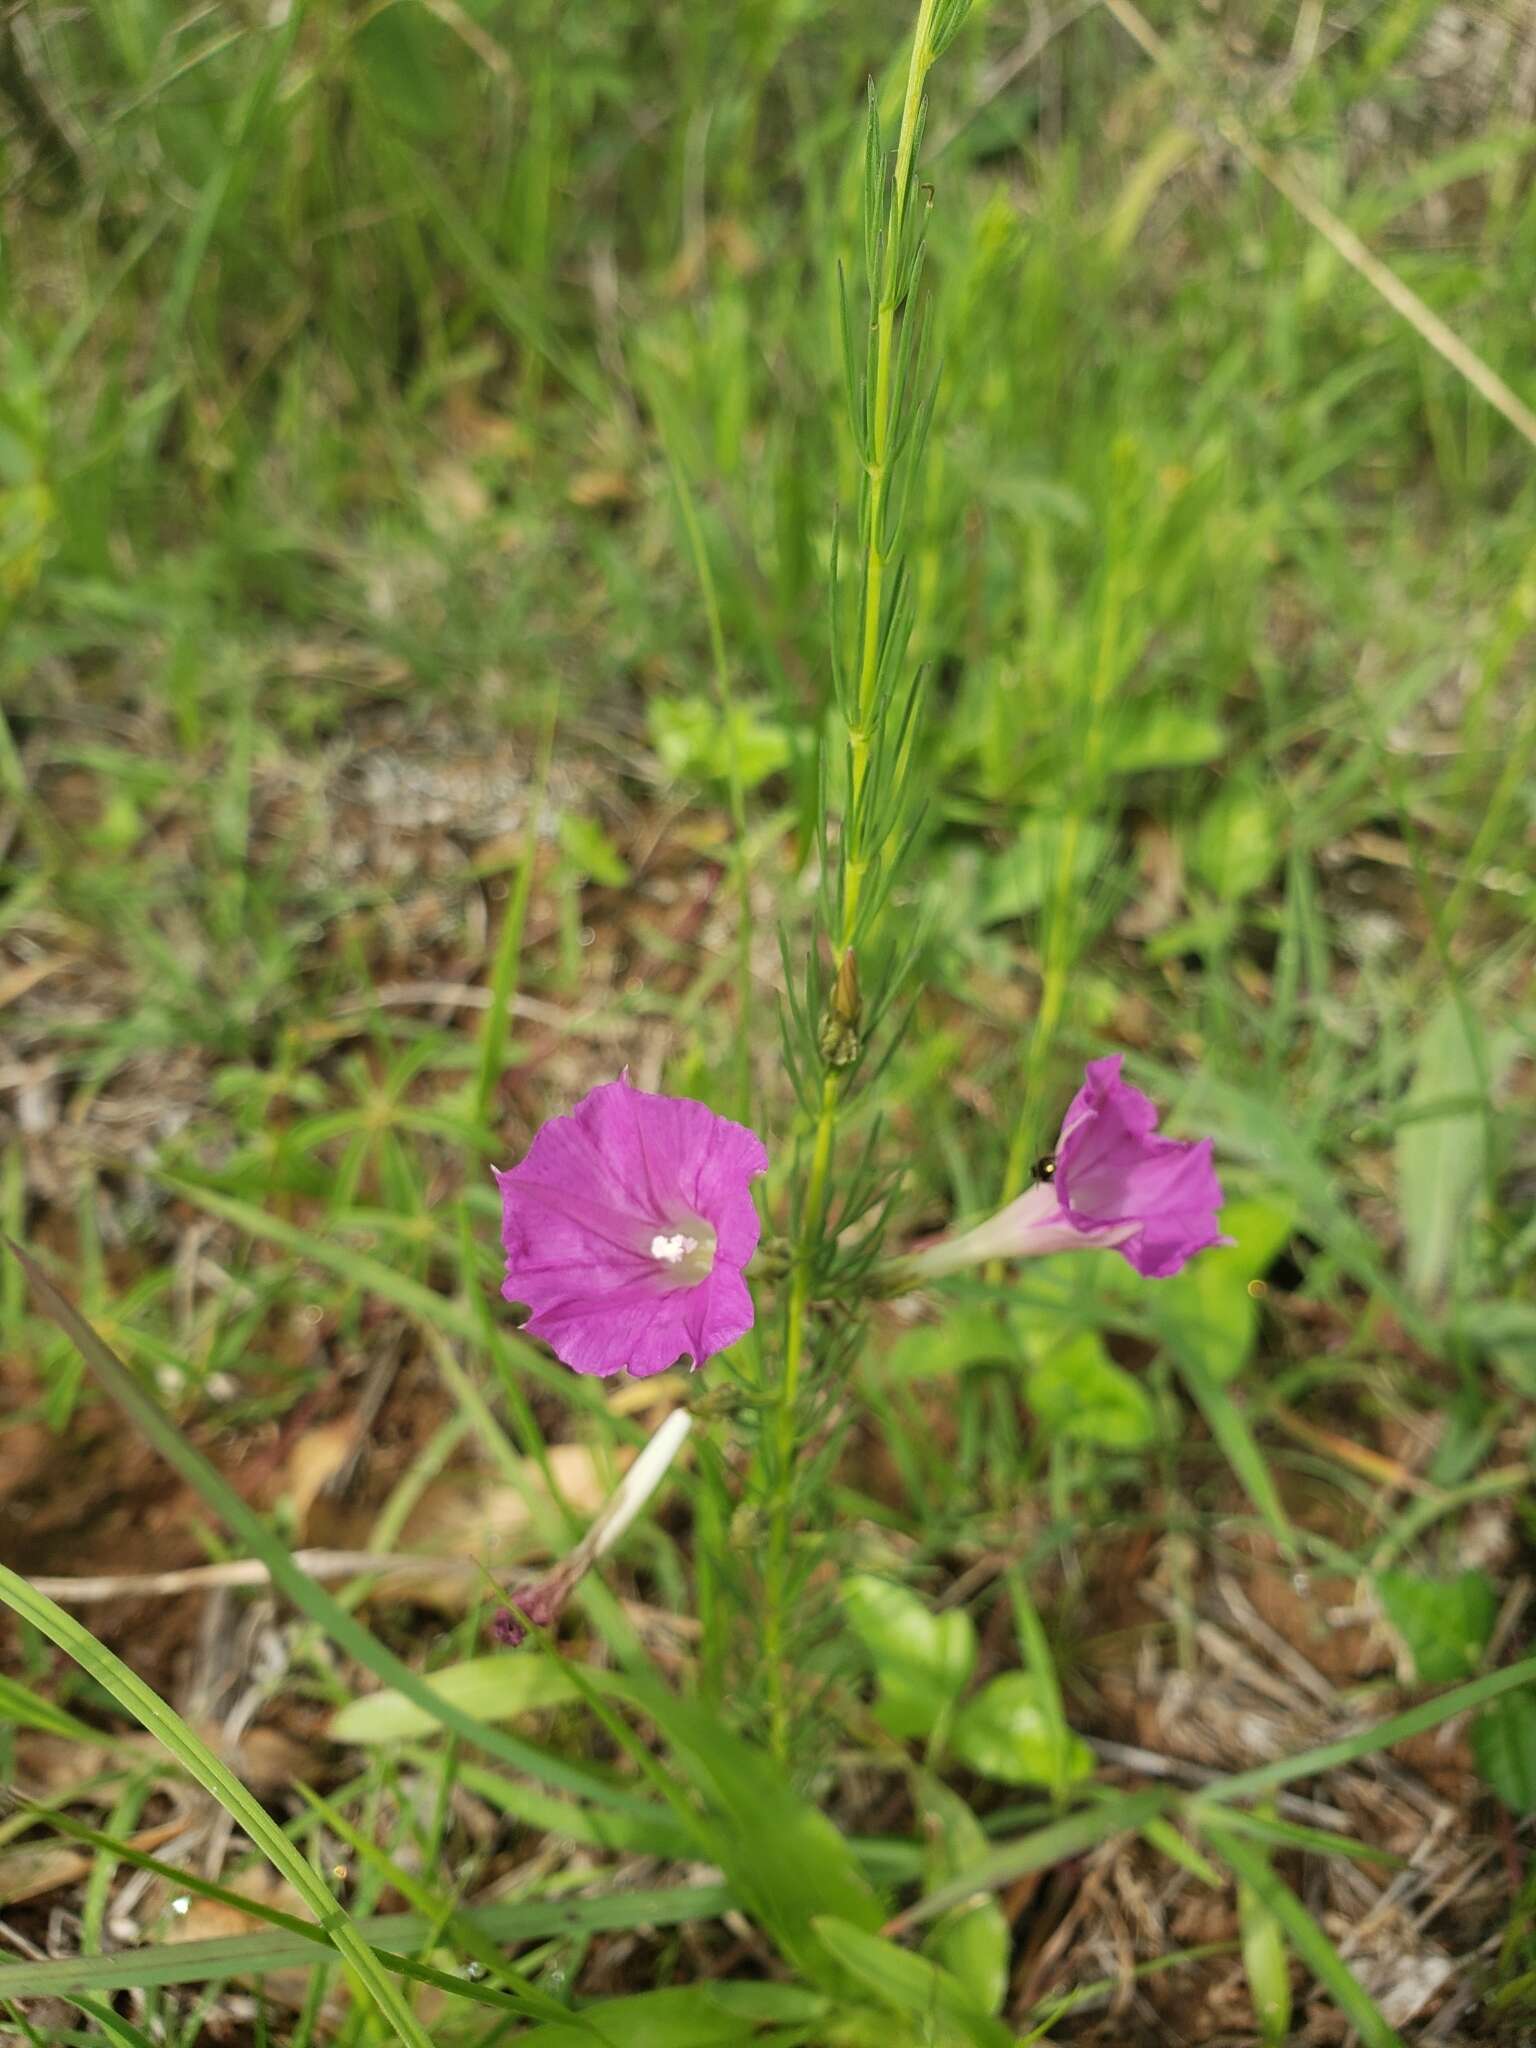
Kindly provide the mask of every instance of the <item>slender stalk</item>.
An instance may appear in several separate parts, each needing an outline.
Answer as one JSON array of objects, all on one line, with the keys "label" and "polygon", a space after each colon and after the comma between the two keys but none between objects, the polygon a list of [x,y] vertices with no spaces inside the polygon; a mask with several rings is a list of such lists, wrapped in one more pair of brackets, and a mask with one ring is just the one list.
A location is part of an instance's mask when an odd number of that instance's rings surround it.
[{"label": "slender stalk", "polygon": [[[895,435],[895,352],[907,213],[926,77],[934,58],[934,28],[939,0],[920,0],[912,42],[875,304],[874,362],[866,459],[867,495],[857,677],[847,727],[849,787],[840,843],[842,882],[838,958],[845,956],[855,941],[870,860],[866,814],[872,743],[882,669],[882,616],[888,558],[883,538]],[[778,1755],[788,1750],[789,1718],[784,1666],[798,1405],[816,1252],[826,1220],[834,1144],[844,1085],[841,1070],[829,1064],[823,1079],[801,1211],[792,1252],[786,1315],[784,1360],[774,1421],[763,1642],[769,1692],[771,1741]]]},{"label": "slender stalk", "polygon": [[[932,37],[937,0],[920,0],[902,112],[876,324],[876,365],[871,424],[871,458],[869,462],[869,526],[867,538],[857,699],[859,723],[848,730],[851,754],[850,819],[857,819],[868,775],[869,729],[879,676],[880,624],[886,558],[881,543],[893,439],[892,364],[899,289],[899,266],[913,158],[925,79],[933,60]],[[852,943],[867,860],[857,855],[846,868],[842,941],[844,947]]]}]

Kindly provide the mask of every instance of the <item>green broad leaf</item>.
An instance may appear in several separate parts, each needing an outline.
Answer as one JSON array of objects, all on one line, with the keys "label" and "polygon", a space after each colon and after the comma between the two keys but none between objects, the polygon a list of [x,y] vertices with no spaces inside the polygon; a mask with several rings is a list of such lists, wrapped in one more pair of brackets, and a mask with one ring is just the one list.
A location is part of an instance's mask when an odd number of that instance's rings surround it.
[{"label": "green broad leaf", "polygon": [[1191,865],[1196,875],[1223,902],[1234,902],[1258,890],[1269,878],[1284,849],[1274,808],[1258,784],[1250,779],[1225,782],[1199,818],[1190,847]]},{"label": "green broad leaf", "polygon": [[902,1739],[925,1738],[953,1705],[974,1670],[977,1649],[973,1625],[962,1608],[933,1614],[915,1594],[894,1582],[867,1573],[850,1577],[843,1590],[843,1605],[849,1624],[871,1658],[879,1688],[874,1712],[887,1731]]},{"label": "green broad leaf", "polygon": [[1089,1807],[1024,1835],[995,1843],[979,1861],[925,1895],[899,1917],[903,1926],[918,1925],[941,1917],[981,1892],[998,1890],[1037,1870],[1047,1869],[1080,1854],[1117,1833],[1144,1827],[1147,1821],[1166,1812],[1173,1802],[1171,1790],[1158,1787],[1108,1797]]},{"label": "green broad leaf", "polygon": [[1094,1332],[1081,1332],[1055,1347],[1028,1369],[1024,1392],[1027,1403],[1049,1438],[1123,1450],[1142,1448],[1153,1440],[1157,1431],[1154,1405],[1141,1384],[1111,1360],[1100,1339]]},{"label": "green broad leaf", "polygon": [[813,1917],[824,1912],[874,1930],[885,1918],[882,1900],[860,1870],[851,1846],[831,1820],[799,1795],[774,1757],[733,1733],[717,1714],[678,1697],[652,1679],[631,1672],[627,1680],[636,1704],[658,1726],[706,1810],[698,1828],[701,1840],[735,1896],[801,1973],[833,1994],[843,1994],[847,1986],[828,1968],[827,1951],[812,1930]]},{"label": "green broad leaf", "polygon": [[1023,1668],[1032,1682],[1036,1700],[1050,1734],[1050,1752],[1056,1763],[1056,1774],[1047,1787],[1057,1805],[1065,1805],[1076,1775],[1075,1741],[1067,1721],[1053,1652],[1042,1619],[1030,1595],[1023,1573],[1012,1567],[1007,1574]]},{"label": "green broad leaf", "polygon": [[584,2008],[579,2021],[541,2025],[516,2036],[520,2048],[593,2048],[594,2040],[618,2048],[733,2048],[753,2038],[755,2020],[715,1997],[725,1987],[703,1984],[655,1991],[603,2001]]},{"label": "green broad leaf", "polygon": [[1019,1344],[1005,1317],[985,1307],[963,1308],[932,1324],[921,1325],[903,1334],[875,1364],[882,1377],[905,1378],[942,1377],[980,1363],[1017,1361]]},{"label": "green broad leaf", "polygon": [[631,870],[611,840],[596,821],[577,813],[565,812],[559,817],[558,834],[561,847],[573,867],[602,887],[622,888],[631,880]]},{"label": "green broad leaf", "polygon": [[680,698],[654,697],[646,711],[652,743],[662,767],[672,776],[726,783],[732,774],[732,740],[742,789],[750,790],[787,766],[791,757],[791,742],[783,728],[760,717],[749,705],[735,705],[729,729],[713,699],[699,695]]},{"label": "green broad leaf", "polygon": [[[1007,1991],[1012,1937],[1006,1917],[994,1898],[984,1893],[959,1905],[932,1926],[921,1945],[924,1953],[946,1970],[967,1990],[976,2005],[991,2014],[1000,2012]],[[925,1889],[935,1889],[982,1859],[991,1844],[966,1800],[935,1777],[925,1772],[918,1781],[918,1807],[924,1836],[923,1875]]]},{"label": "green broad leaf", "polygon": [[1450,1284],[1485,1169],[1486,1134],[1481,1102],[1496,1059],[1483,1041],[1481,1026],[1465,1006],[1448,997],[1425,1025],[1416,1045],[1413,1077],[1404,1104],[1405,1117],[1396,1139],[1395,1158],[1404,1241],[1404,1279],[1417,1301],[1432,1306],[1442,1299]]},{"label": "green broad leaf", "polygon": [[[424,1680],[434,1697],[487,1722],[506,1722],[536,1710],[563,1704],[580,1697],[578,1689],[558,1661],[526,1648],[471,1659],[432,1674]],[[346,1703],[332,1718],[329,1734],[337,1742],[372,1745],[422,1737],[439,1724],[418,1704],[391,1687]],[[617,1689],[613,1673],[591,1671],[589,1681],[607,1690]]]},{"label": "green broad leaf", "polygon": [[434,139],[443,136],[458,115],[443,58],[452,50],[452,39],[420,0],[401,0],[401,4],[374,12],[356,32],[352,40],[360,71],[387,116],[419,138]]},{"label": "green broad leaf", "polygon": [[35,584],[50,553],[57,521],[58,507],[53,494],[42,481],[31,481],[0,487],[0,601],[19,598]]},{"label": "green broad leaf", "polygon": [[951,1731],[950,1748],[958,1758],[980,1774],[1009,1785],[1057,1786],[1091,1778],[1095,1768],[1094,1752],[1079,1737],[1059,1731],[1042,1699],[1041,1681],[1031,1672],[1010,1672],[993,1679],[959,1710]]},{"label": "green broad leaf", "polygon": [[975,2048],[1012,2048],[1014,2033],[974,2001],[966,1986],[939,1965],[872,1932],[824,1914],[814,1921],[815,1932],[831,1957],[881,2005],[921,2021],[925,2029],[923,2039],[938,2048],[952,2048],[952,2044],[975,2044]]},{"label": "green broad leaf", "polygon": [[1149,1306],[1156,1326],[1166,1337],[1176,1333],[1181,1350],[1197,1359],[1211,1378],[1223,1385],[1237,1376],[1251,1357],[1258,1331],[1258,1303],[1250,1289],[1284,1249],[1294,1226],[1295,1210],[1272,1198],[1229,1202],[1219,1216],[1223,1232],[1237,1241],[1231,1247],[1216,1247],[1199,1253],[1175,1277],[1148,1284]]},{"label": "green broad leaf", "polygon": [[1263,2048],[1283,2048],[1290,2036],[1292,2005],[1289,1956],[1284,1928],[1264,1896],[1247,1882],[1239,1880],[1238,1905],[1241,1953]]},{"label": "green broad leaf", "polygon": [[1226,748],[1227,736],[1223,725],[1211,717],[1154,700],[1131,706],[1109,736],[1109,766],[1122,773],[1202,765],[1218,757]]},{"label": "green broad leaf", "polygon": [[1464,1679],[1476,1672],[1491,1635],[1498,1609],[1498,1595],[1490,1580],[1479,1571],[1465,1571],[1453,1579],[1435,1581],[1410,1572],[1388,1572],[1378,1575],[1375,1585],[1387,1618],[1406,1646],[1418,1679],[1424,1684],[1442,1684]]},{"label": "green broad leaf", "polygon": [[823,1995],[792,1984],[753,1980],[741,1981],[724,1980],[704,1986],[712,2003],[750,2024],[805,2026],[824,2019],[831,2009],[831,2002]]},{"label": "green broad leaf", "polygon": [[1063,813],[1038,813],[1025,818],[1013,843],[990,861],[982,897],[981,918],[987,926],[1024,918],[1040,909],[1060,880],[1086,885],[1092,877],[1103,872],[1111,836],[1102,824]]},{"label": "green broad leaf", "polygon": [[1196,914],[1163,929],[1145,941],[1145,957],[1150,964],[1159,965],[1187,954],[1195,954],[1209,957],[1221,952],[1232,944],[1238,925],[1238,912],[1230,903],[1213,903],[1201,907]]},{"label": "green broad leaf", "polygon": [[1518,1817],[1536,1815],[1536,1688],[1512,1692],[1484,1709],[1471,1724],[1470,1740],[1479,1773],[1502,1802]]}]

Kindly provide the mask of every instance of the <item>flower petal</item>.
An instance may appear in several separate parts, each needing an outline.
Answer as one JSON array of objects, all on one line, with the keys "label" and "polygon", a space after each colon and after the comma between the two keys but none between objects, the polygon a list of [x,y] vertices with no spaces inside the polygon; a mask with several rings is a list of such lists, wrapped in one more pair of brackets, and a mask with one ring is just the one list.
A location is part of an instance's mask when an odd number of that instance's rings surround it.
[{"label": "flower petal", "polygon": [[646,1281],[601,1294],[569,1293],[543,1303],[524,1326],[525,1332],[547,1342],[564,1364],[581,1373],[605,1377],[624,1370],[642,1377],[665,1370],[685,1357],[697,1364],[685,1305],[700,1289],[658,1294]]},{"label": "flower petal", "polygon": [[686,1296],[684,1315],[694,1361],[698,1366],[739,1339],[752,1327],[755,1317],[754,1306],[749,1289],[739,1271],[717,1267],[711,1278]]},{"label": "flower petal", "polygon": [[1222,1241],[1215,1219],[1224,1198],[1213,1166],[1211,1141],[1184,1142],[1157,1133],[1157,1108],[1143,1093],[1121,1079],[1121,1056],[1115,1055],[1089,1064],[1083,1086],[1069,1108],[1056,1153],[1055,1184],[1068,1220],[1087,1237],[1103,1243],[1105,1226],[1137,1226],[1117,1246],[1135,1269],[1151,1277],[1169,1277],[1198,1251]]},{"label": "flower petal", "polygon": [[[563,1361],[581,1373],[656,1373],[684,1359],[699,1365],[752,1325],[752,1300],[739,1274],[758,1244],[759,1224],[749,1180],[767,1168],[767,1155],[756,1135],[698,1102],[640,1091],[624,1077],[594,1089],[571,1112],[542,1126],[521,1163],[496,1177],[503,1202],[504,1298],[529,1305],[528,1332],[547,1341]],[[675,1261],[658,1257],[656,1239],[698,1238],[704,1278],[687,1287]]]}]

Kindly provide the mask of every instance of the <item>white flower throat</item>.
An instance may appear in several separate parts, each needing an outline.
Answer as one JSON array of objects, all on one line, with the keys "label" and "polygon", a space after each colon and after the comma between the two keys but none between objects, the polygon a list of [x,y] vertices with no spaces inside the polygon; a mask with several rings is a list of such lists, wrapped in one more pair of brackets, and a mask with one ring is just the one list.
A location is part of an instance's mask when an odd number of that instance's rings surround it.
[{"label": "white flower throat", "polygon": [[657,1231],[650,1240],[649,1253],[657,1268],[657,1277],[667,1286],[694,1286],[708,1278],[712,1272],[716,1248],[716,1233],[698,1219],[687,1218],[683,1226],[673,1231]]}]

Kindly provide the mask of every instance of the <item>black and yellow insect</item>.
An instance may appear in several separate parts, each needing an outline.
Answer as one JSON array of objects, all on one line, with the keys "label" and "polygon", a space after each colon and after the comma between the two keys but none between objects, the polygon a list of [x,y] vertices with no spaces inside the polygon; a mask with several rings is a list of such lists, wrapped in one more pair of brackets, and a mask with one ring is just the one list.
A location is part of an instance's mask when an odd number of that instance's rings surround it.
[{"label": "black and yellow insect", "polygon": [[1036,1184],[1053,1182],[1056,1172],[1056,1159],[1054,1153],[1042,1157],[1035,1162],[1032,1171],[1032,1179]]}]

